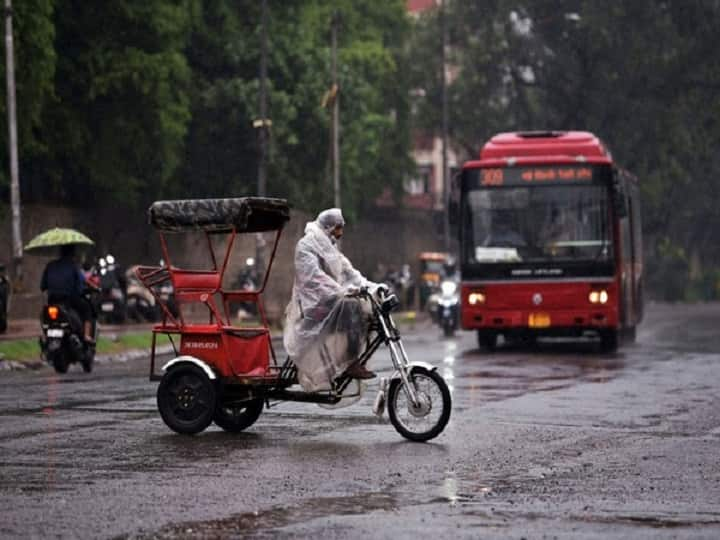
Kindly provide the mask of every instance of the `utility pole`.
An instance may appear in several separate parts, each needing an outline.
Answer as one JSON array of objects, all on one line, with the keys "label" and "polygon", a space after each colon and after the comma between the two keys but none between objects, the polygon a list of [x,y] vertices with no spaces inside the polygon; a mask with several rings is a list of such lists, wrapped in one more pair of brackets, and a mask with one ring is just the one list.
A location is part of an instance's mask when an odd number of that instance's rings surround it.
[{"label": "utility pole", "polygon": [[339,138],[339,95],[337,75],[337,32],[340,21],[340,17],[339,12],[334,11],[331,21],[331,61],[332,83],[332,91],[334,95],[332,102],[332,168],[334,199],[334,205],[337,209],[341,207],[340,186],[340,161]]},{"label": "utility pole", "polygon": [[8,125],[8,136],[10,164],[11,188],[12,236],[14,279],[15,284],[22,282],[22,259],[23,255],[21,233],[21,217],[18,160],[15,82],[14,49],[11,0],[5,0],[5,18],[6,70]]},{"label": "utility pole", "polygon": [[[259,197],[265,197],[267,192],[267,163],[269,130],[271,123],[267,116],[267,71],[268,55],[267,32],[267,0],[262,0],[261,9],[261,47],[259,81],[259,108],[260,118],[254,121],[253,125],[258,131],[258,139],[259,149],[258,164],[257,193]],[[257,275],[261,280],[265,273],[264,260],[264,248],[266,244],[263,234],[258,232],[255,236],[255,266]],[[260,287],[261,283],[256,284]]]},{"label": "utility pole", "polygon": [[259,144],[258,183],[258,196],[263,197],[266,195],[267,185],[267,157],[268,135],[267,102],[267,58],[268,54],[267,37],[267,0],[262,0],[261,13],[261,50],[259,84],[259,102],[260,120],[255,122],[255,126],[258,130]]},{"label": "utility pole", "polygon": [[446,68],[447,28],[446,16],[445,1],[441,0],[440,7],[441,43],[441,98],[442,102],[441,106],[442,110],[442,206],[444,219],[443,224],[444,247],[446,252],[450,252],[449,221],[449,207],[448,202],[449,198],[448,179],[449,175],[448,164],[448,102],[447,91]]}]

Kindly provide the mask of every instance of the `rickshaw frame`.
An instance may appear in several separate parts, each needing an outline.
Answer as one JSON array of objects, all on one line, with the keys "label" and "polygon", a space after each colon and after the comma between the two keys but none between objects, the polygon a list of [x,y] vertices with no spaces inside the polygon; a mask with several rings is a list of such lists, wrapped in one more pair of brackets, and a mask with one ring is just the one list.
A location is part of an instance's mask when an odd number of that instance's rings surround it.
[{"label": "rickshaw frame", "polygon": [[[158,230],[165,264],[159,267],[139,266],[135,274],[155,297],[163,312],[162,322],[153,326],[150,361],[150,381],[160,381],[157,393],[159,411],[166,424],[177,433],[196,434],[213,422],[226,431],[239,432],[253,424],[270,401],[293,401],[332,405],[347,404],[362,395],[363,385],[356,381],[356,391],[344,394],[356,379],[345,373],[331,381],[330,388],[318,391],[294,390],[289,388],[299,382],[297,369],[289,356],[281,366],[277,360],[262,299],[285,223],[289,220],[289,207],[283,199],[249,197],[229,199],[203,199],[155,202],[148,211],[149,222]],[[397,431],[410,440],[425,441],[439,435],[449,420],[451,405],[450,391],[435,367],[424,362],[410,362],[391,314],[400,302],[383,287],[371,294],[369,287],[361,287],[357,292],[347,295],[368,300],[372,311],[364,350],[357,360],[363,366],[383,343],[388,347],[394,371],[389,379],[382,380],[373,410],[380,415],[387,401],[390,419]],[[275,231],[273,247],[261,287],[252,291],[225,291],[222,284],[237,234]],[[210,270],[192,270],[173,266],[165,233],[204,232],[214,267]],[[229,304],[232,299],[257,305],[261,324],[257,327],[232,326]],[[168,336],[176,357],[162,367],[163,375],[156,374],[157,337],[159,333]],[[205,304],[210,320],[205,324],[188,321],[183,314],[183,305]],[[156,291],[157,286],[167,281],[172,283],[179,312],[176,318]],[[222,263],[218,264],[212,239],[213,234],[229,234]],[[218,295],[222,306],[222,313],[215,300]],[[179,348],[172,338],[180,335]]]},{"label": "rickshaw frame", "polygon": [[[297,370],[289,359],[279,365],[271,338],[266,341],[272,361],[262,374],[235,374],[223,377],[217,365],[207,359],[184,355],[172,337],[208,331],[208,326],[186,321],[183,315],[183,303],[207,303],[210,316],[209,325],[215,324],[218,331],[248,329],[231,327],[230,301],[253,303],[257,307],[262,329],[269,334],[269,325],[262,300],[277,251],[283,228],[287,220],[281,214],[290,210],[285,200],[250,197],[242,199],[163,201],[154,203],[149,210],[149,222],[157,229],[165,266],[138,266],[135,274],[153,295],[163,314],[162,321],[152,327],[149,380],[160,381],[164,377],[156,371],[157,335],[167,335],[176,357],[162,367],[164,372],[180,362],[190,362],[204,370],[210,379],[218,381],[225,391],[239,394],[240,400],[255,399],[309,402],[332,405],[338,403],[352,380],[348,377],[340,377],[332,391],[311,393],[286,389],[297,382]],[[275,233],[272,249],[260,288],[253,291],[224,290],[222,283],[238,233],[271,232]],[[183,205],[190,209],[199,204],[212,204],[213,200],[252,206],[269,202],[280,213],[279,218],[268,225],[244,225],[221,219],[193,220],[177,223],[167,221],[168,211],[161,217],[159,207]],[[210,271],[182,269],[173,265],[166,233],[204,232],[213,267]],[[176,286],[180,275],[204,277],[209,274],[215,274],[217,286],[187,290],[174,288],[179,310],[178,317],[174,316],[156,291],[157,286],[169,280]],[[368,336],[372,335],[359,359],[363,365],[386,340],[371,328]],[[230,235],[220,266],[211,237],[218,234]],[[210,298],[219,293],[222,299],[222,313]],[[400,339],[395,330],[395,339]],[[225,357],[229,351],[223,351]]]}]

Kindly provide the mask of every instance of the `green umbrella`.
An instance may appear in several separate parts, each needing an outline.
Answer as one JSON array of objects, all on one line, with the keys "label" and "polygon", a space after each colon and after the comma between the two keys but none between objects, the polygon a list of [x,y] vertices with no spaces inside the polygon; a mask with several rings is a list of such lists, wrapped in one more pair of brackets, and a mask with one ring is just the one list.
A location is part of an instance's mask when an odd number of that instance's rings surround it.
[{"label": "green umbrella", "polygon": [[58,247],[64,245],[95,245],[92,240],[80,232],[73,229],[57,227],[39,234],[35,237],[24,247],[24,251],[32,254],[43,255],[54,255]]}]

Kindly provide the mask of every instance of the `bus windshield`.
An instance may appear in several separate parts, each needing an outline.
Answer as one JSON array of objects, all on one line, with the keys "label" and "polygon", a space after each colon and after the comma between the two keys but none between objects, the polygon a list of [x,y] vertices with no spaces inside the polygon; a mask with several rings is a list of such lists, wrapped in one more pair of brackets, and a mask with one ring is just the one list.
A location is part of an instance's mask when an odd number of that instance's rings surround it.
[{"label": "bus windshield", "polygon": [[491,187],[474,189],[465,193],[463,254],[464,262],[470,264],[529,262],[545,263],[550,262],[609,261],[612,256],[611,237],[609,223],[609,199],[607,186],[596,185],[537,185],[517,187]]}]

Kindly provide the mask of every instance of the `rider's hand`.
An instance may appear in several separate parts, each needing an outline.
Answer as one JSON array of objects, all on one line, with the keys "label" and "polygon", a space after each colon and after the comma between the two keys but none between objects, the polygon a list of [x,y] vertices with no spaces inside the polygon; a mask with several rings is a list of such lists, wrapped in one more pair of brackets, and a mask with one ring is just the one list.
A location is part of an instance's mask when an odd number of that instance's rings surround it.
[{"label": "rider's hand", "polygon": [[356,296],[359,294],[360,290],[358,287],[354,286],[350,286],[346,288],[345,293],[348,296]]},{"label": "rider's hand", "polygon": [[378,283],[376,289],[377,294],[381,294],[381,295],[385,296],[390,293],[389,292],[390,290],[389,286],[384,283]]}]

